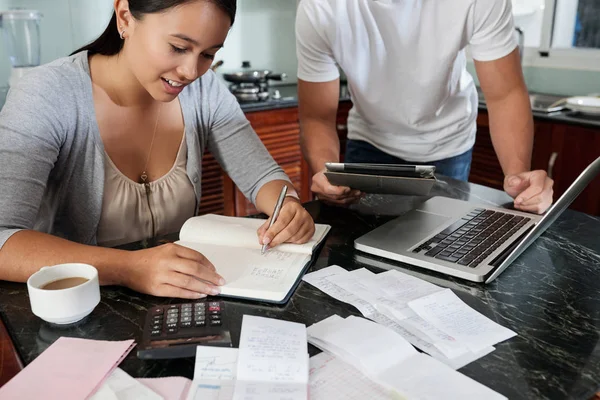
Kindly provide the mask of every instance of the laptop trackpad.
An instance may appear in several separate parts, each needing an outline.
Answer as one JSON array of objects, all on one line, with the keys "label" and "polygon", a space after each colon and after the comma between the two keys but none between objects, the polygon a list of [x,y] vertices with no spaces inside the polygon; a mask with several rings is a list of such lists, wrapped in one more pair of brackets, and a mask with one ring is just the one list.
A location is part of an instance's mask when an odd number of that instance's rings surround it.
[{"label": "laptop trackpad", "polygon": [[442,226],[448,223],[453,218],[435,214],[433,214],[416,210],[412,210],[402,216],[387,223],[365,235],[359,238],[356,242],[365,245],[397,250],[404,250],[423,240],[425,238],[441,230]]}]

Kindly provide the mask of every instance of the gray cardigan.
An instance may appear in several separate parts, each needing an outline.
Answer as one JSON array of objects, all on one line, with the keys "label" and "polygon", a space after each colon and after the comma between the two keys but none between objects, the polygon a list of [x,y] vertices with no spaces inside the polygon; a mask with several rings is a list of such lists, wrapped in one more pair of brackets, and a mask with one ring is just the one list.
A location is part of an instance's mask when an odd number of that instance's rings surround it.
[{"label": "gray cardigan", "polygon": [[[33,229],[63,237],[83,244],[95,244],[103,197],[104,175],[104,150],[95,115],[87,52],[82,52],[36,68],[22,78],[10,91],[5,105],[0,114],[0,249],[11,235],[22,229]],[[258,191],[263,184],[276,179],[290,180],[272,158],[246,119],[235,98],[213,72],[209,71],[182,91],[179,97],[183,113],[188,151],[187,172],[195,191],[197,206],[201,197],[201,162],[204,151],[208,149],[244,194],[254,202]]]}]

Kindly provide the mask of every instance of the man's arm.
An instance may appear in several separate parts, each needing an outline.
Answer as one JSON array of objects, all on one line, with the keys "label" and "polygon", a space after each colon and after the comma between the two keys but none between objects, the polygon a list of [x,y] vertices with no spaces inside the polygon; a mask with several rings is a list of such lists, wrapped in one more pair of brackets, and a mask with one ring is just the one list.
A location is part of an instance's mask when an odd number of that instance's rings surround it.
[{"label": "man's arm", "polygon": [[339,101],[339,78],[328,82],[309,82],[298,79],[299,114],[301,133],[300,137],[303,154],[314,174],[312,181],[311,189],[321,199],[334,204],[348,204],[356,201],[360,195],[360,191],[352,191],[349,187],[335,186],[331,185],[323,173],[325,169],[325,162],[339,162],[340,144],[336,128],[336,120]]},{"label": "man's arm", "polygon": [[339,78],[332,81],[315,83],[298,79],[299,114],[301,133],[301,145],[305,158],[314,172],[323,171],[326,162],[339,162],[340,144],[336,129],[336,118],[339,101]]},{"label": "man's arm", "polygon": [[528,92],[522,74],[518,51],[517,49],[506,56],[494,61],[475,61],[476,70],[485,99],[489,115],[490,131],[494,147],[505,175],[511,175],[530,170],[531,158],[533,143],[533,122]]},{"label": "man's arm", "polygon": [[552,204],[552,180],[548,178],[545,171],[530,171],[533,142],[533,121],[528,93],[522,73],[518,49],[514,49],[509,55],[493,61],[475,61],[475,66],[488,109],[492,142],[505,176],[504,188],[508,194],[515,198],[515,206],[521,210],[542,213]]}]

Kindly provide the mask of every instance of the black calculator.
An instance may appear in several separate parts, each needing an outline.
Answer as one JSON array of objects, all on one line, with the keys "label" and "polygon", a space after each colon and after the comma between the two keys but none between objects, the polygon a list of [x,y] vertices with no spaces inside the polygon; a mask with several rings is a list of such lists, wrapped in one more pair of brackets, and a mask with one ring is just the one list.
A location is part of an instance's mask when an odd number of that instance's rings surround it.
[{"label": "black calculator", "polygon": [[231,347],[231,340],[230,333],[226,328],[222,317],[224,309],[223,301],[198,301],[197,302],[156,306],[147,312],[142,341],[138,348],[137,355],[139,359],[165,359],[191,357],[196,356],[196,346],[203,345],[226,347]]}]

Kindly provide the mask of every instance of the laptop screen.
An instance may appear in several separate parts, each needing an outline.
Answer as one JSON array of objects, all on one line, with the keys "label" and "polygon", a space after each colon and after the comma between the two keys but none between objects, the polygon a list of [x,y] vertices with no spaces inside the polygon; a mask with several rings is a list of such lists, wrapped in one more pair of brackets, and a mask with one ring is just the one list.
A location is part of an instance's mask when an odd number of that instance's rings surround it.
[{"label": "laptop screen", "polygon": [[569,187],[565,192],[548,210],[537,224],[529,232],[506,258],[498,268],[487,278],[486,283],[490,282],[494,279],[523,251],[549,227],[576,198],[596,176],[600,174],[600,156],[588,166]]}]

